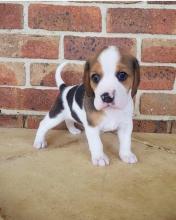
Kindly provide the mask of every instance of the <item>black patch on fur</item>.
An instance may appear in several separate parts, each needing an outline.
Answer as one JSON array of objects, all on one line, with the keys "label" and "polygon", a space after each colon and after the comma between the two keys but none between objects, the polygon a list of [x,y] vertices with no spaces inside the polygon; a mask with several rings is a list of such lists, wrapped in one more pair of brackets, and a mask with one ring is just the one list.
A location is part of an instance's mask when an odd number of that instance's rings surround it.
[{"label": "black patch on fur", "polygon": [[83,105],[83,100],[85,92],[85,88],[83,84],[79,86],[76,91],[75,96],[75,100],[81,109],[82,109]]},{"label": "black patch on fur", "polygon": [[66,87],[66,84],[61,84],[59,88],[61,95]]},{"label": "black patch on fur", "polygon": [[73,101],[74,96],[78,88],[78,84],[77,86],[72,87],[67,94],[67,100],[71,113],[72,117],[79,123],[82,123],[79,118],[75,111],[72,109]]},{"label": "black patch on fur", "polygon": [[49,117],[52,118],[56,117],[60,112],[64,110],[64,108],[62,98],[62,94],[64,90],[66,87],[66,85],[65,84],[61,84],[60,89],[59,87],[60,91],[60,94],[58,95],[54,104],[49,112]]}]

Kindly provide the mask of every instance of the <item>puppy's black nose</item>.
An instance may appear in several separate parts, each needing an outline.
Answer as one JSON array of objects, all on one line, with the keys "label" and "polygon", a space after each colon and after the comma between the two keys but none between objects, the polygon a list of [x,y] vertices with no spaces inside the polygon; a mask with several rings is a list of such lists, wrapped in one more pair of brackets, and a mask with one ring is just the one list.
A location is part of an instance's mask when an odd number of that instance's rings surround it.
[{"label": "puppy's black nose", "polygon": [[114,99],[114,97],[112,97],[108,94],[110,93],[103,93],[101,96],[102,101],[106,103],[112,103]]}]

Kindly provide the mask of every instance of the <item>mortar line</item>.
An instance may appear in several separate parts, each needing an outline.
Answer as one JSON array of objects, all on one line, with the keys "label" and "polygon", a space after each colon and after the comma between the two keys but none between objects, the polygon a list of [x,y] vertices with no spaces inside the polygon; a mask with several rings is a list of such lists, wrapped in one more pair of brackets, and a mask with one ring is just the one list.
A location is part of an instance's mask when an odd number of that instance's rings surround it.
[{"label": "mortar line", "polygon": [[[148,4],[144,1],[142,1],[135,3],[136,2],[130,3],[116,3],[118,4],[111,3],[93,2],[83,2],[85,3],[80,2],[62,1],[57,1],[59,2],[53,1],[45,1],[41,3],[44,4],[54,5],[71,6],[91,6],[98,7],[102,5],[107,6],[105,7],[118,8],[141,8],[148,9],[152,8],[157,9],[173,9],[173,6],[175,6],[176,4],[174,5],[170,5],[154,4]],[[25,2],[23,1],[7,1],[7,3],[17,4],[21,4]],[[36,0],[30,0],[30,4],[31,2],[33,4],[37,2],[38,3]]]},{"label": "mortar line", "polygon": [[24,24],[24,31],[27,31],[28,29],[28,7],[29,3],[24,1],[23,4],[23,10]]},{"label": "mortar line", "polygon": [[140,64],[141,62],[141,53],[142,41],[140,37],[137,37],[136,40],[136,46],[137,54],[137,58]]},{"label": "mortar line", "polygon": [[171,40],[173,39],[175,40],[176,38],[174,34],[159,34],[153,33],[155,34],[149,33],[123,33],[125,32],[118,33],[100,32],[83,32],[65,31],[51,31],[43,29],[19,29],[7,30],[9,29],[2,30],[1,28],[0,33],[1,34],[6,34],[13,35],[11,34],[24,35],[37,35],[49,37],[58,37],[63,34],[64,35],[68,36],[83,37],[100,37],[119,38],[133,38],[142,37],[143,39],[147,38],[156,39],[167,39]]},{"label": "mortar line", "polygon": [[140,99],[142,92],[141,93],[138,89],[136,96],[135,97],[134,111],[134,116],[136,116],[140,115],[139,106],[140,108]]},{"label": "mortar line", "polygon": [[61,35],[60,38],[59,53],[59,58],[60,60],[64,60],[64,35]]},{"label": "mortar line", "polygon": [[100,33],[104,34],[108,34],[106,32],[106,20],[107,12],[107,8],[106,8],[102,6],[100,6],[101,13],[102,19],[101,17],[102,24],[101,22],[102,28],[102,32]]},{"label": "mortar line", "polygon": [[[21,116],[19,115],[32,116],[42,116],[46,115],[46,114],[49,110],[49,109],[45,111],[26,110],[9,109],[1,109],[1,115],[16,115]],[[136,116],[133,117],[134,120],[140,120],[157,121],[171,121],[176,120],[176,116],[162,115],[141,115],[143,114]]]},{"label": "mortar line", "polygon": [[25,87],[26,88],[31,86],[30,81],[30,62],[26,61],[28,62],[25,62],[25,74],[26,78],[25,76],[26,80]]},{"label": "mortar line", "polygon": [[[45,59],[35,58],[37,59],[31,58],[16,58],[10,57],[12,58],[8,57],[0,57],[0,62],[15,62],[20,63],[29,61],[31,63],[51,63],[51,64],[53,63],[58,64],[64,61],[69,61],[71,63],[80,64],[84,64],[85,62],[85,60],[76,60],[64,59],[66,58],[62,59]],[[168,63],[152,62],[154,63],[148,62],[140,62],[141,67],[142,65],[147,66],[159,66],[172,67],[176,67],[176,63]]]},{"label": "mortar line", "polygon": [[[3,88],[18,88],[22,89],[29,88],[35,89],[46,90],[54,90],[58,89],[58,87],[50,86],[52,87],[48,86],[33,85],[27,86],[29,87],[24,86],[12,85],[1,85],[0,87]],[[151,94],[155,93],[155,94],[159,93],[170,94],[176,94],[176,91],[174,90],[151,90],[153,89],[149,90],[144,90],[140,89],[139,91],[138,89],[138,93],[146,93],[150,94],[151,92]]]},{"label": "mortar line", "polygon": [[21,116],[19,115],[24,115],[31,116],[29,115],[34,116],[40,116],[40,115],[42,116],[46,114],[49,110],[47,111],[41,111],[29,110],[25,110],[9,109],[1,109],[1,113],[0,115],[16,115]]},{"label": "mortar line", "polygon": [[173,90],[176,90],[176,78],[175,76],[175,81],[173,86]]}]

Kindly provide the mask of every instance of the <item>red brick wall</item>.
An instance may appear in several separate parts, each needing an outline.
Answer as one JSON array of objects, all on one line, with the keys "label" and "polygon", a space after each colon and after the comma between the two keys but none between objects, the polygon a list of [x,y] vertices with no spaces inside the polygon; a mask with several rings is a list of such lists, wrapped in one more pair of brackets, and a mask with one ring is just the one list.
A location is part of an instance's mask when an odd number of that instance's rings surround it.
[{"label": "red brick wall", "polygon": [[54,79],[54,76],[57,65],[64,60],[70,60],[77,63],[78,70],[65,73],[64,77],[67,83],[72,84],[80,82],[82,65],[87,58],[91,56],[105,45],[117,45],[124,50],[136,55],[140,62],[141,66],[141,80],[140,89],[136,95],[135,104],[134,131],[153,132],[176,133],[176,2],[145,2],[137,1],[133,2],[103,1],[78,2],[72,1],[73,2],[30,3],[26,2],[22,3],[0,3],[0,107],[1,111],[0,118],[0,126],[11,127],[17,127],[36,128],[43,115],[48,111],[58,93]]}]

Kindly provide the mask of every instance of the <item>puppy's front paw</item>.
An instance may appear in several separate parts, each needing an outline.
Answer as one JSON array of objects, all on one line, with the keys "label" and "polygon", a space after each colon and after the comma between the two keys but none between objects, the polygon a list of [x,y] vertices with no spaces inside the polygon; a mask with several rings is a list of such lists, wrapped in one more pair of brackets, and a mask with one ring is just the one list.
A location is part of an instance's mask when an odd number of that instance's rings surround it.
[{"label": "puppy's front paw", "polygon": [[41,149],[47,147],[47,142],[44,140],[35,140],[33,146],[33,147],[37,149]]},{"label": "puppy's front paw", "polygon": [[119,155],[120,157],[123,162],[133,164],[133,163],[137,163],[138,160],[137,159],[136,155],[131,152],[127,153],[129,154],[119,153]]},{"label": "puppy's front paw", "polygon": [[109,165],[109,158],[105,155],[107,154],[104,154],[99,156],[93,157],[92,155],[92,164],[95,166],[104,166]]}]

